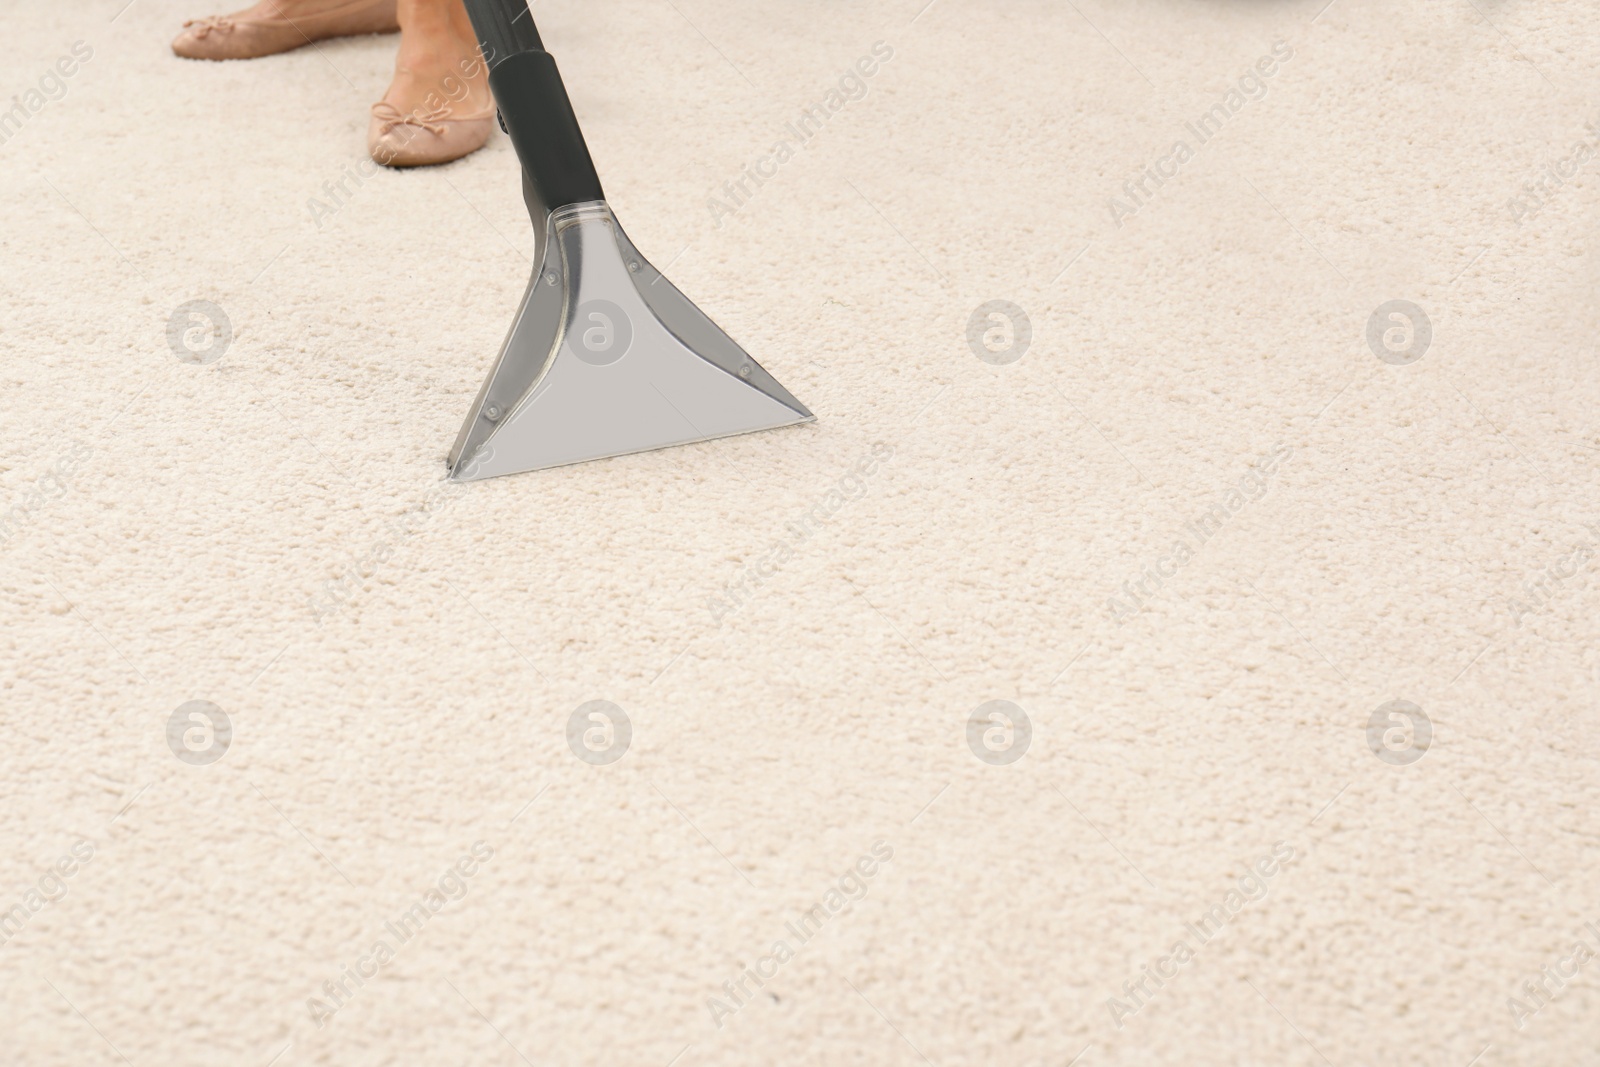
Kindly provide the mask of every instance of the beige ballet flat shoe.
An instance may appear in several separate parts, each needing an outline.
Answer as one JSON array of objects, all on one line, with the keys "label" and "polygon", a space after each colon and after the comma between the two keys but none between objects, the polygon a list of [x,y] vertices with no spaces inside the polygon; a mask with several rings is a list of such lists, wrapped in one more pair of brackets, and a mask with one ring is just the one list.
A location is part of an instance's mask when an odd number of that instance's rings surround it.
[{"label": "beige ballet flat shoe", "polygon": [[386,100],[372,105],[368,137],[369,154],[374,161],[390,167],[424,166],[452,161],[479,149],[486,143],[492,133],[495,111],[492,105],[480,114],[454,115],[450,106],[404,113]]},{"label": "beige ballet flat shoe", "polygon": [[290,17],[281,16],[251,17],[245,12],[186,21],[183,30],[171,44],[173,52],[185,58],[219,60],[252,58],[288,51],[318,40],[340,36],[395,32],[400,30],[396,15],[396,0],[347,0],[320,12]]}]

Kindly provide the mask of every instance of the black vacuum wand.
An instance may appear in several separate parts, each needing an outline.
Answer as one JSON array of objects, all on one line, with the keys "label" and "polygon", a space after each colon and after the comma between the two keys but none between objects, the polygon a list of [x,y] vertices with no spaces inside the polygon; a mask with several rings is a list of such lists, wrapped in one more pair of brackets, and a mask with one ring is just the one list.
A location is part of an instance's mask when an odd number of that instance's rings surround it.
[{"label": "black vacuum wand", "polygon": [[538,238],[535,268],[509,333],[448,457],[451,479],[473,480],[684,444],[814,420],[813,414],[653,267],[626,236],[608,204],[557,66],[543,44],[525,0],[464,0],[489,71],[488,82],[523,171],[523,191]]},{"label": "black vacuum wand", "polygon": [[547,212],[569,204],[604,200],[603,190],[554,59],[546,50],[524,0],[464,0],[489,71],[489,83],[505,129],[511,139],[534,190]]}]

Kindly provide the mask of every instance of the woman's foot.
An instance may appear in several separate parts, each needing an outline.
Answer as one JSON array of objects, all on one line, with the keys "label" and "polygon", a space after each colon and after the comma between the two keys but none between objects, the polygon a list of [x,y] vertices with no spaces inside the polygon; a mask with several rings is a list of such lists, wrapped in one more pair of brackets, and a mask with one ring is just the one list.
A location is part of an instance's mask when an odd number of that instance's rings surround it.
[{"label": "woman's foot", "polygon": [[400,28],[396,15],[397,0],[261,0],[251,7],[228,16],[211,16],[186,22],[183,30],[172,43],[173,52],[187,58],[217,60],[251,58],[287,51],[318,40],[339,36],[394,32]]},{"label": "woman's foot", "polygon": [[495,110],[476,39],[461,0],[400,0],[398,12],[402,33],[394,80],[380,103],[373,105],[368,138],[370,157],[382,164],[398,167],[438,164],[460,158],[483,146],[492,134]]}]

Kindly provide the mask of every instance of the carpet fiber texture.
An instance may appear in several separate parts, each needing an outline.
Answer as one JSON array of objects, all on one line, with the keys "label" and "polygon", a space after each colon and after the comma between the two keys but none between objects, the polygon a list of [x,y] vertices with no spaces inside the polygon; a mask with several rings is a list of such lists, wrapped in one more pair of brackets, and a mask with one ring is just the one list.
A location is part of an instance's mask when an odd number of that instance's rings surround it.
[{"label": "carpet fiber texture", "polygon": [[819,416],[816,424],[462,486],[444,482],[444,457],[521,297],[535,244],[506,136],[452,166],[398,173],[363,164],[367,109],[389,83],[395,38],[343,39],[250,63],[182,62],[166,48],[192,2],[16,4],[0,47],[0,722],[0,1062],[54,1065],[712,1065],[1579,1064],[1600,1042],[1600,677],[1595,73],[1600,64],[1593,5],[1525,0],[1006,0],[542,0],[535,6],[617,213],[637,246]]}]

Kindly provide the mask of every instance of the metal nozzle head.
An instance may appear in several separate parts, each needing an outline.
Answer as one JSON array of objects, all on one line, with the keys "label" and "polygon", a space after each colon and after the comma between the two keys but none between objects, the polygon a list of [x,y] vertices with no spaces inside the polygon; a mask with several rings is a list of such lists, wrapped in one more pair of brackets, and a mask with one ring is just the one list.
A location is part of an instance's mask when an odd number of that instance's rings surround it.
[{"label": "metal nozzle head", "polygon": [[633,247],[603,200],[558,208],[548,218],[542,254],[498,359],[467,418],[448,460],[452,480],[467,481],[660,448],[814,420],[814,415],[674,287]]}]

